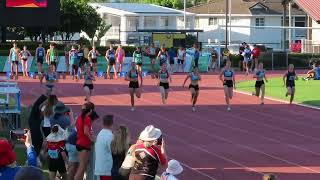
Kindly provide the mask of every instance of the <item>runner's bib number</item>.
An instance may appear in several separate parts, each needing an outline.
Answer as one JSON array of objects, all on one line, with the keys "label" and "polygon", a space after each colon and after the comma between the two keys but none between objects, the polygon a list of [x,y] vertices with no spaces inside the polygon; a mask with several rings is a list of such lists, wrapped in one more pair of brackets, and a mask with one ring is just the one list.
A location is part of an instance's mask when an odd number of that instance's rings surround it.
[{"label": "runner's bib number", "polygon": [[58,150],[48,150],[48,154],[51,159],[58,159]]}]

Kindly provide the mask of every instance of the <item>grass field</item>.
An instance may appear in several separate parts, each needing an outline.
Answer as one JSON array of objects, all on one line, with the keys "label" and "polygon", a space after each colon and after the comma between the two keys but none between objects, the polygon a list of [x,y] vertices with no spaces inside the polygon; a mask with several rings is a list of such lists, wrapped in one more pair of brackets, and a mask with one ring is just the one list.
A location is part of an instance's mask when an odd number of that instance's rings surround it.
[{"label": "grass field", "polygon": [[[294,100],[295,102],[320,107],[320,81],[312,80],[308,81],[304,81],[300,78],[296,83],[296,95]],[[283,85],[283,81],[282,78],[271,78],[267,84],[266,82],[266,96],[289,101],[289,100],[290,99],[285,97],[286,89]],[[253,92],[254,90],[255,81],[244,81],[246,82],[241,82],[237,84],[237,90],[248,92]]]}]

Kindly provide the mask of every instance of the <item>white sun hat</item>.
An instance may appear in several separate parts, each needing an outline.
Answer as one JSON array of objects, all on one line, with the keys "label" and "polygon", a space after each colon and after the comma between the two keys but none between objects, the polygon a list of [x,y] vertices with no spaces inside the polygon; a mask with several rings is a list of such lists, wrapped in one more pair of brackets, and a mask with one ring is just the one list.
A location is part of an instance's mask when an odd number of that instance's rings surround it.
[{"label": "white sun hat", "polygon": [[156,128],[152,125],[150,125],[146,127],[141,133],[139,139],[143,141],[153,141],[158,139],[162,134],[161,130],[157,128]]},{"label": "white sun hat", "polygon": [[176,175],[180,174],[183,170],[183,168],[177,160],[172,159],[172,161],[171,159],[168,163],[168,166],[166,170],[166,173],[168,173],[172,175]]}]

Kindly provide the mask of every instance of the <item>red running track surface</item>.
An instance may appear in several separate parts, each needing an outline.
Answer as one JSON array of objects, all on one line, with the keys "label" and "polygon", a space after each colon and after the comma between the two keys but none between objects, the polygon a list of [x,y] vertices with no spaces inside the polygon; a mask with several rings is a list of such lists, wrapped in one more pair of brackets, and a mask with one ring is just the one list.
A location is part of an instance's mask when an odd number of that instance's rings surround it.
[{"label": "red running track surface", "polygon": [[[97,106],[97,110],[100,115],[112,113],[116,116],[115,124],[126,124],[131,132],[132,141],[136,140],[140,131],[147,125],[152,124],[163,130],[169,158],[178,159],[184,167],[184,173],[178,177],[184,180],[257,180],[262,179],[262,173],[274,172],[282,180],[320,180],[320,137],[319,133],[320,127],[320,111],[294,105],[289,105],[274,101],[266,100],[264,107],[259,105],[259,100],[254,97],[236,93],[232,101],[233,105],[231,113],[226,111],[223,90],[217,75],[208,74],[203,76],[199,100],[196,113],[191,110],[189,89],[180,87],[186,75],[174,75],[167,105],[162,105],[158,88],[155,81],[149,78],[144,79],[143,95],[141,99],[137,100],[137,108],[135,112],[130,111],[128,91],[128,83],[122,79],[114,80],[106,80],[100,79],[95,82],[95,88],[92,100]],[[79,112],[80,106],[84,101],[84,94],[82,90],[82,82],[76,82],[68,79],[59,81],[55,91],[59,98],[75,111]],[[19,84],[22,90],[22,98],[24,104],[30,105],[41,92],[42,88],[36,79],[21,79]],[[101,128],[101,121],[96,121],[94,130],[98,132]],[[242,75],[237,79],[243,79]]]}]

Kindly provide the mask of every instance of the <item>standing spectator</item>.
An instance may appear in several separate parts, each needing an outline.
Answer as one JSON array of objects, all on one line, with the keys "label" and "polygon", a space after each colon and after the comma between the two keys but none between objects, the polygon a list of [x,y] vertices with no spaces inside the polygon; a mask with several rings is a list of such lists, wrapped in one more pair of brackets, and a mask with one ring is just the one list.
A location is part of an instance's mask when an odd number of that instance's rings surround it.
[{"label": "standing spectator", "polygon": [[43,103],[41,107],[41,111],[43,116],[42,127],[42,131],[44,135],[44,137],[47,137],[51,132],[51,127],[50,118],[53,114],[54,110],[54,106],[57,104],[58,100],[56,95],[51,95],[47,98],[49,99]]},{"label": "standing spectator", "polygon": [[181,46],[180,46],[177,53],[178,61],[178,72],[183,72],[184,70],[184,65],[186,57],[186,53],[185,49]]},{"label": "standing spectator", "polygon": [[79,166],[78,168],[74,179],[77,180],[83,180],[84,172],[86,171],[88,163],[89,163],[90,152],[92,148],[92,144],[95,142],[95,138],[93,134],[92,127],[92,120],[90,117],[94,109],[94,105],[91,103],[85,103],[82,107],[81,114],[78,118],[76,122],[77,136],[76,146],[78,153],[79,162]]},{"label": "standing spectator", "polygon": [[118,72],[120,72],[121,74],[122,70],[123,62],[125,58],[125,52],[123,48],[122,49],[122,45],[119,45],[116,51],[116,55],[118,67]]},{"label": "standing spectator", "polygon": [[220,68],[219,66],[218,68],[217,61],[219,56],[217,50],[216,50],[213,48],[211,52],[211,57],[212,61],[211,59],[210,69],[215,70]]},{"label": "standing spectator", "polygon": [[142,71],[143,59],[143,55],[142,48],[140,47],[136,47],[138,48],[134,51],[133,56],[133,63],[134,61],[136,65],[136,69],[139,70],[137,71],[141,73]]},{"label": "standing spectator", "polygon": [[166,170],[161,176],[161,180],[179,180],[174,176],[176,176],[182,173],[183,169],[183,168],[177,160],[171,160],[168,162],[168,166]]},{"label": "standing spectator", "polygon": [[161,47],[161,48],[157,56],[158,59],[159,57],[160,65],[161,67],[163,64],[167,64],[167,60],[168,62],[169,57],[168,53],[164,45],[162,46]]},{"label": "standing spectator", "polygon": [[28,76],[28,60],[31,56],[31,52],[30,54],[29,50],[27,50],[27,46],[23,46],[23,50],[20,53],[20,57],[22,61],[21,60],[22,66],[23,76]]},{"label": "standing spectator", "polygon": [[249,73],[249,69],[250,71],[249,67],[249,63],[251,59],[251,56],[252,52],[249,45],[247,45],[246,44],[245,49],[243,53],[244,58],[243,65],[244,70],[245,68],[246,74],[247,76]]},{"label": "standing spectator", "polygon": [[244,70],[243,64],[244,58],[243,54],[245,49],[246,43],[244,42],[240,45],[239,50],[239,55],[240,59],[239,64],[240,70]]},{"label": "standing spectator", "polygon": [[140,135],[140,139],[144,142],[141,144],[137,145],[137,146],[134,152],[134,155],[136,159],[134,166],[131,171],[129,179],[132,180],[154,180],[158,169],[159,165],[165,166],[167,162],[166,158],[165,145],[165,144],[162,138],[162,134],[160,130],[151,125],[145,128]]},{"label": "standing spectator", "polygon": [[20,49],[18,48],[16,43],[14,41],[13,46],[10,50],[9,56],[8,59],[9,63],[11,63],[11,77],[9,78],[13,78],[14,76],[14,70],[15,72],[15,78],[17,81],[18,77],[18,71],[19,59]]},{"label": "standing spectator", "polygon": [[71,125],[71,121],[73,121],[73,112],[69,109],[71,108],[66,107],[64,103],[58,101],[54,108],[54,113],[52,117],[50,119],[50,123],[51,125],[55,125],[57,124],[62,127],[61,128],[65,130],[65,129]]},{"label": "standing spectator", "polygon": [[73,180],[76,172],[79,165],[79,162],[78,155],[76,147],[77,133],[76,128],[72,127],[74,128],[71,128],[71,132],[70,132],[66,142],[66,149],[68,153],[68,178],[69,180]]},{"label": "standing spectator", "polygon": [[99,180],[112,180],[111,172],[113,163],[111,147],[111,143],[113,139],[112,129],[113,123],[113,115],[106,115],[103,119],[103,128],[99,133],[96,140],[95,147],[95,169],[94,174],[99,177]]},{"label": "standing spectator", "polygon": [[108,63],[106,78],[107,79],[111,79],[110,72],[111,68],[113,68],[114,78],[117,79],[116,62],[116,58],[115,56],[116,52],[113,48],[113,46],[111,43],[110,46],[108,50],[107,49],[105,57]]},{"label": "standing spectator", "polygon": [[51,43],[50,46],[49,50],[47,51],[46,58],[46,63],[47,61],[48,65],[53,66],[53,71],[55,72],[57,71],[58,59],[58,50],[56,49],[56,45],[55,43]]},{"label": "standing spectator", "polygon": [[92,50],[89,51],[88,57],[91,64],[91,66],[95,76],[97,75],[97,65],[98,61],[97,60],[100,55],[99,51],[97,51],[95,46],[92,46]]},{"label": "standing spectator", "polygon": [[61,175],[63,180],[67,180],[67,170],[66,170],[68,162],[68,158],[66,153],[65,146],[67,135],[66,131],[56,124],[52,126],[51,132],[46,139],[47,141],[47,147],[48,159],[49,179],[51,180],[55,180],[58,171],[60,175]]},{"label": "standing spectator", "polygon": [[[13,150],[13,145],[6,140],[1,138],[0,141],[0,179],[3,180],[14,180],[15,177],[21,168],[22,167],[17,166],[16,163],[16,155]],[[25,145],[27,149],[27,162],[28,166],[32,166],[36,167],[37,165],[37,158],[35,150],[32,144],[30,131],[24,135],[26,136]]]},{"label": "standing spectator", "polygon": [[146,53],[147,51],[147,55],[149,56],[151,63],[151,68],[152,76],[153,80],[155,78],[155,74],[156,68],[155,69],[156,54],[156,49],[154,43],[152,43],[151,46],[148,47]]},{"label": "standing spectator", "polygon": [[171,47],[168,52],[169,57],[170,69],[171,72],[174,72],[174,67],[176,54],[173,47]]},{"label": "standing spectator", "polygon": [[112,155],[113,160],[112,175],[112,179],[113,179],[117,180],[121,178],[119,174],[119,170],[126,156],[126,154],[129,148],[130,140],[128,129],[126,126],[120,125],[114,132],[114,138],[111,145]]},{"label": "standing spectator", "polygon": [[258,69],[259,59],[261,51],[259,47],[255,44],[253,49],[252,52],[252,59],[251,70],[254,71],[254,69]]},{"label": "standing spectator", "polygon": [[79,67],[78,50],[77,51],[74,45],[71,48],[70,52],[69,50],[69,65],[71,65],[71,71],[72,79],[73,81],[75,77],[77,81],[79,78],[78,73]]},{"label": "standing spectator", "polygon": [[67,44],[64,48],[65,59],[66,67],[66,72],[71,74],[70,70],[69,57],[69,52],[71,49],[70,44]]},{"label": "standing spectator", "polygon": [[194,66],[197,67],[198,67],[199,63],[200,53],[199,46],[197,44],[193,44],[195,45],[193,46],[195,50],[194,55]]}]

